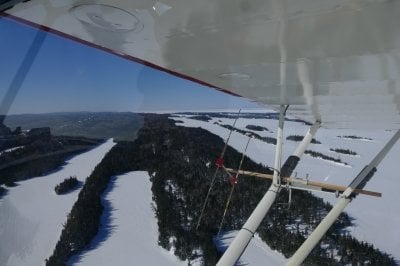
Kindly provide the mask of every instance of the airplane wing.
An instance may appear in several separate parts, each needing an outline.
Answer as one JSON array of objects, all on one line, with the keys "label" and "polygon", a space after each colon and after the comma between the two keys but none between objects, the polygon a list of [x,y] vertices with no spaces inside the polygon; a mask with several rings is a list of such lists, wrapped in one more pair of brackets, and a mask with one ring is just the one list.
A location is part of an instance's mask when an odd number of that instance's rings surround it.
[{"label": "airplane wing", "polygon": [[355,127],[394,129],[400,128],[400,1],[384,1],[335,0],[323,1],[301,0],[229,0],[209,1],[187,0],[102,0],[98,1],[86,0],[81,1],[65,0],[33,0],[18,4],[4,12],[13,18],[54,33],[59,34],[173,74],[185,78],[268,105],[289,104],[291,114],[310,121],[321,119],[324,127],[351,128]]}]

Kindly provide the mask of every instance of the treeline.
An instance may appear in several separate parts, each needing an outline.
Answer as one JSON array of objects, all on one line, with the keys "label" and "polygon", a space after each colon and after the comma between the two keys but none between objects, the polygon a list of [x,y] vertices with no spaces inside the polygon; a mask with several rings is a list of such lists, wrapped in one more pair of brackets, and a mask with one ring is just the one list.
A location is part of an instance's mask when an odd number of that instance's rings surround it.
[{"label": "treeline", "polygon": [[269,129],[265,127],[256,125],[254,125],[248,124],[250,125],[246,125],[246,128],[250,130],[259,131],[269,131]]},{"label": "treeline", "polygon": [[334,158],[323,154],[319,152],[310,150],[306,150],[305,153],[315,158],[320,158],[324,160],[330,161],[343,164],[346,165],[348,165],[348,163],[344,162],[339,158]]},{"label": "treeline", "polygon": [[0,198],[3,196],[7,193],[7,189],[6,189],[1,186],[0,187]]},{"label": "treeline", "polygon": [[68,137],[52,137],[49,139],[38,139],[17,149],[7,152],[2,153],[0,156],[0,166],[20,159],[26,157],[34,155],[41,155],[56,151],[66,150],[72,147],[77,147],[88,148],[97,145],[102,142],[102,140],[94,139],[89,139],[81,137]]},{"label": "treeline", "polygon": [[96,145],[100,144],[103,140],[98,140],[74,137],[75,138],[65,137],[55,137],[53,136],[49,139],[39,139],[28,144],[21,148],[1,154],[0,159],[0,185],[3,184],[9,185],[15,182],[25,180],[34,177],[44,175],[62,166],[68,158],[92,148]]},{"label": "treeline", "polygon": [[60,154],[49,156],[44,160],[43,158],[35,159],[31,159],[17,165],[13,165],[6,168],[0,170],[0,184],[4,184],[7,186],[13,186],[16,182],[26,180],[33,177],[42,176],[47,174],[51,171],[53,171],[65,164],[65,162],[68,158],[86,150],[87,149],[80,149],[82,150],[77,150]]},{"label": "treeline", "polygon": [[35,155],[45,154],[49,152],[56,151],[64,149],[64,145],[56,140],[36,140],[36,141],[17,149],[7,152],[2,153],[0,157],[0,166],[17,160],[26,157],[30,156]]},{"label": "treeline", "polygon": [[352,139],[359,140],[363,140],[372,141],[373,139],[365,137],[362,137],[354,135],[344,135],[342,136],[336,136],[339,138]]},{"label": "treeline", "polygon": [[[289,137],[288,135],[286,139],[289,140],[299,142],[303,140],[304,136],[296,135],[290,135]],[[314,144],[320,144],[322,143],[314,138],[312,138],[311,143]]]},{"label": "treeline", "polygon": [[218,125],[225,128],[248,136],[262,141],[267,143],[276,145],[276,138],[268,137],[264,137],[251,131],[248,131],[237,128],[230,125],[222,124],[221,124],[217,122],[213,122]]},{"label": "treeline", "polygon": [[[265,113],[253,113],[241,112],[239,115],[238,112],[186,112],[176,113],[179,115],[192,115],[190,116],[199,115],[206,115],[213,118],[235,118],[239,116],[240,118],[255,119],[268,119],[279,120],[279,113],[277,112]],[[294,118],[290,118],[286,117],[285,120],[286,121],[296,122],[301,123],[305,125],[312,125],[312,124],[303,120]]]},{"label": "treeline", "polygon": [[189,117],[191,119],[197,120],[201,121],[208,122],[212,119],[211,117],[205,114],[203,115],[197,115]]},{"label": "treeline", "polygon": [[60,184],[56,185],[55,190],[56,194],[58,195],[65,194],[73,190],[78,186],[79,182],[76,177],[77,176],[71,176],[71,177],[64,179]]},{"label": "treeline", "polygon": [[358,155],[357,153],[349,149],[344,149],[338,148],[332,149],[334,148],[330,148],[330,152],[331,151],[338,153],[344,154],[351,155],[355,156]]}]

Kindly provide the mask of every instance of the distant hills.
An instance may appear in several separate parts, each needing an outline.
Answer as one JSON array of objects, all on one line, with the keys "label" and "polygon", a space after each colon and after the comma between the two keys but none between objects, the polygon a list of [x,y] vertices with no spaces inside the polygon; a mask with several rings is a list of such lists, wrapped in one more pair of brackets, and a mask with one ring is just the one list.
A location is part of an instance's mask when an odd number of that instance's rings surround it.
[{"label": "distant hills", "polygon": [[20,126],[24,130],[41,127],[50,127],[52,134],[58,136],[83,136],[89,138],[103,139],[112,138],[120,140],[132,140],[136,138],[137,132],[143,124],[143,117],[139,114],[127,112],[78,112],[74,113],[69,113],[30,114],[12,115],[7,116],[4,122],[4,124],[13,129]]}]

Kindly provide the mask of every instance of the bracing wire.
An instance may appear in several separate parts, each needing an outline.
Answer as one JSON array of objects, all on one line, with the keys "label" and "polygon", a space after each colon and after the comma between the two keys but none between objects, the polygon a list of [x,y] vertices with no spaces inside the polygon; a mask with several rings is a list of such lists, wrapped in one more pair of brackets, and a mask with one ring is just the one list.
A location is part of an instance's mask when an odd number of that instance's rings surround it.
[{"label": "bracing wire", "polygon": [[204,212],[207,206],[208,200],[215,182],[217,174],[219,170],[223,165],[223,160],[227,147],[229,141],[236,124],[241,112],[241,109],[239,109],[238,113],[235,119],[232,127],[226,140],[222,151],[221,154],[217,160],[216,165],[216,169],[213,176],[204,202],[202,208],[196,227],[196,231],[197,231],[201,223],[202,218],[204,214]]},{"label": "bracing wire", "polygon": [[235,187],[238,181],[239,174],[241,170],[242,165],[244,160],[245,155],[251,139],[251,137],[249,137],[245,148],[242,154],[242,155],[237,172],[236,173],[235,177],[230,176],[231,188],[225,207],[221,221],[219,227],[218,233],[217,235],[219,236],[225,219],[227,211],[229,207],[234,190]]}]

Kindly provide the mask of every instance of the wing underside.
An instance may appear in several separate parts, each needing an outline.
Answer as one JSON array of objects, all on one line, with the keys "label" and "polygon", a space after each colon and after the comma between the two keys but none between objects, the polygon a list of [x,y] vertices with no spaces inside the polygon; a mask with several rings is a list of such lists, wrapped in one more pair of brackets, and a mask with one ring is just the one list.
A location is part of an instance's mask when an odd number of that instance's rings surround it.
[{"label": "wing underside", "polygon": [[400,127],[400,1],[344,1],[340,0],[322,1],[300,0],[274,1],[257,0],[253,1],[241,0],[202,1],[192,0],[135,1],[121,0],[83,1],[32,1],[17,4],[6,12],[11,17],[46,29],[154,67],[267,105],[289,104],[291,114],[312,122],[321,118],[324,127],[347,128],[373,128],[396,129]]}]

